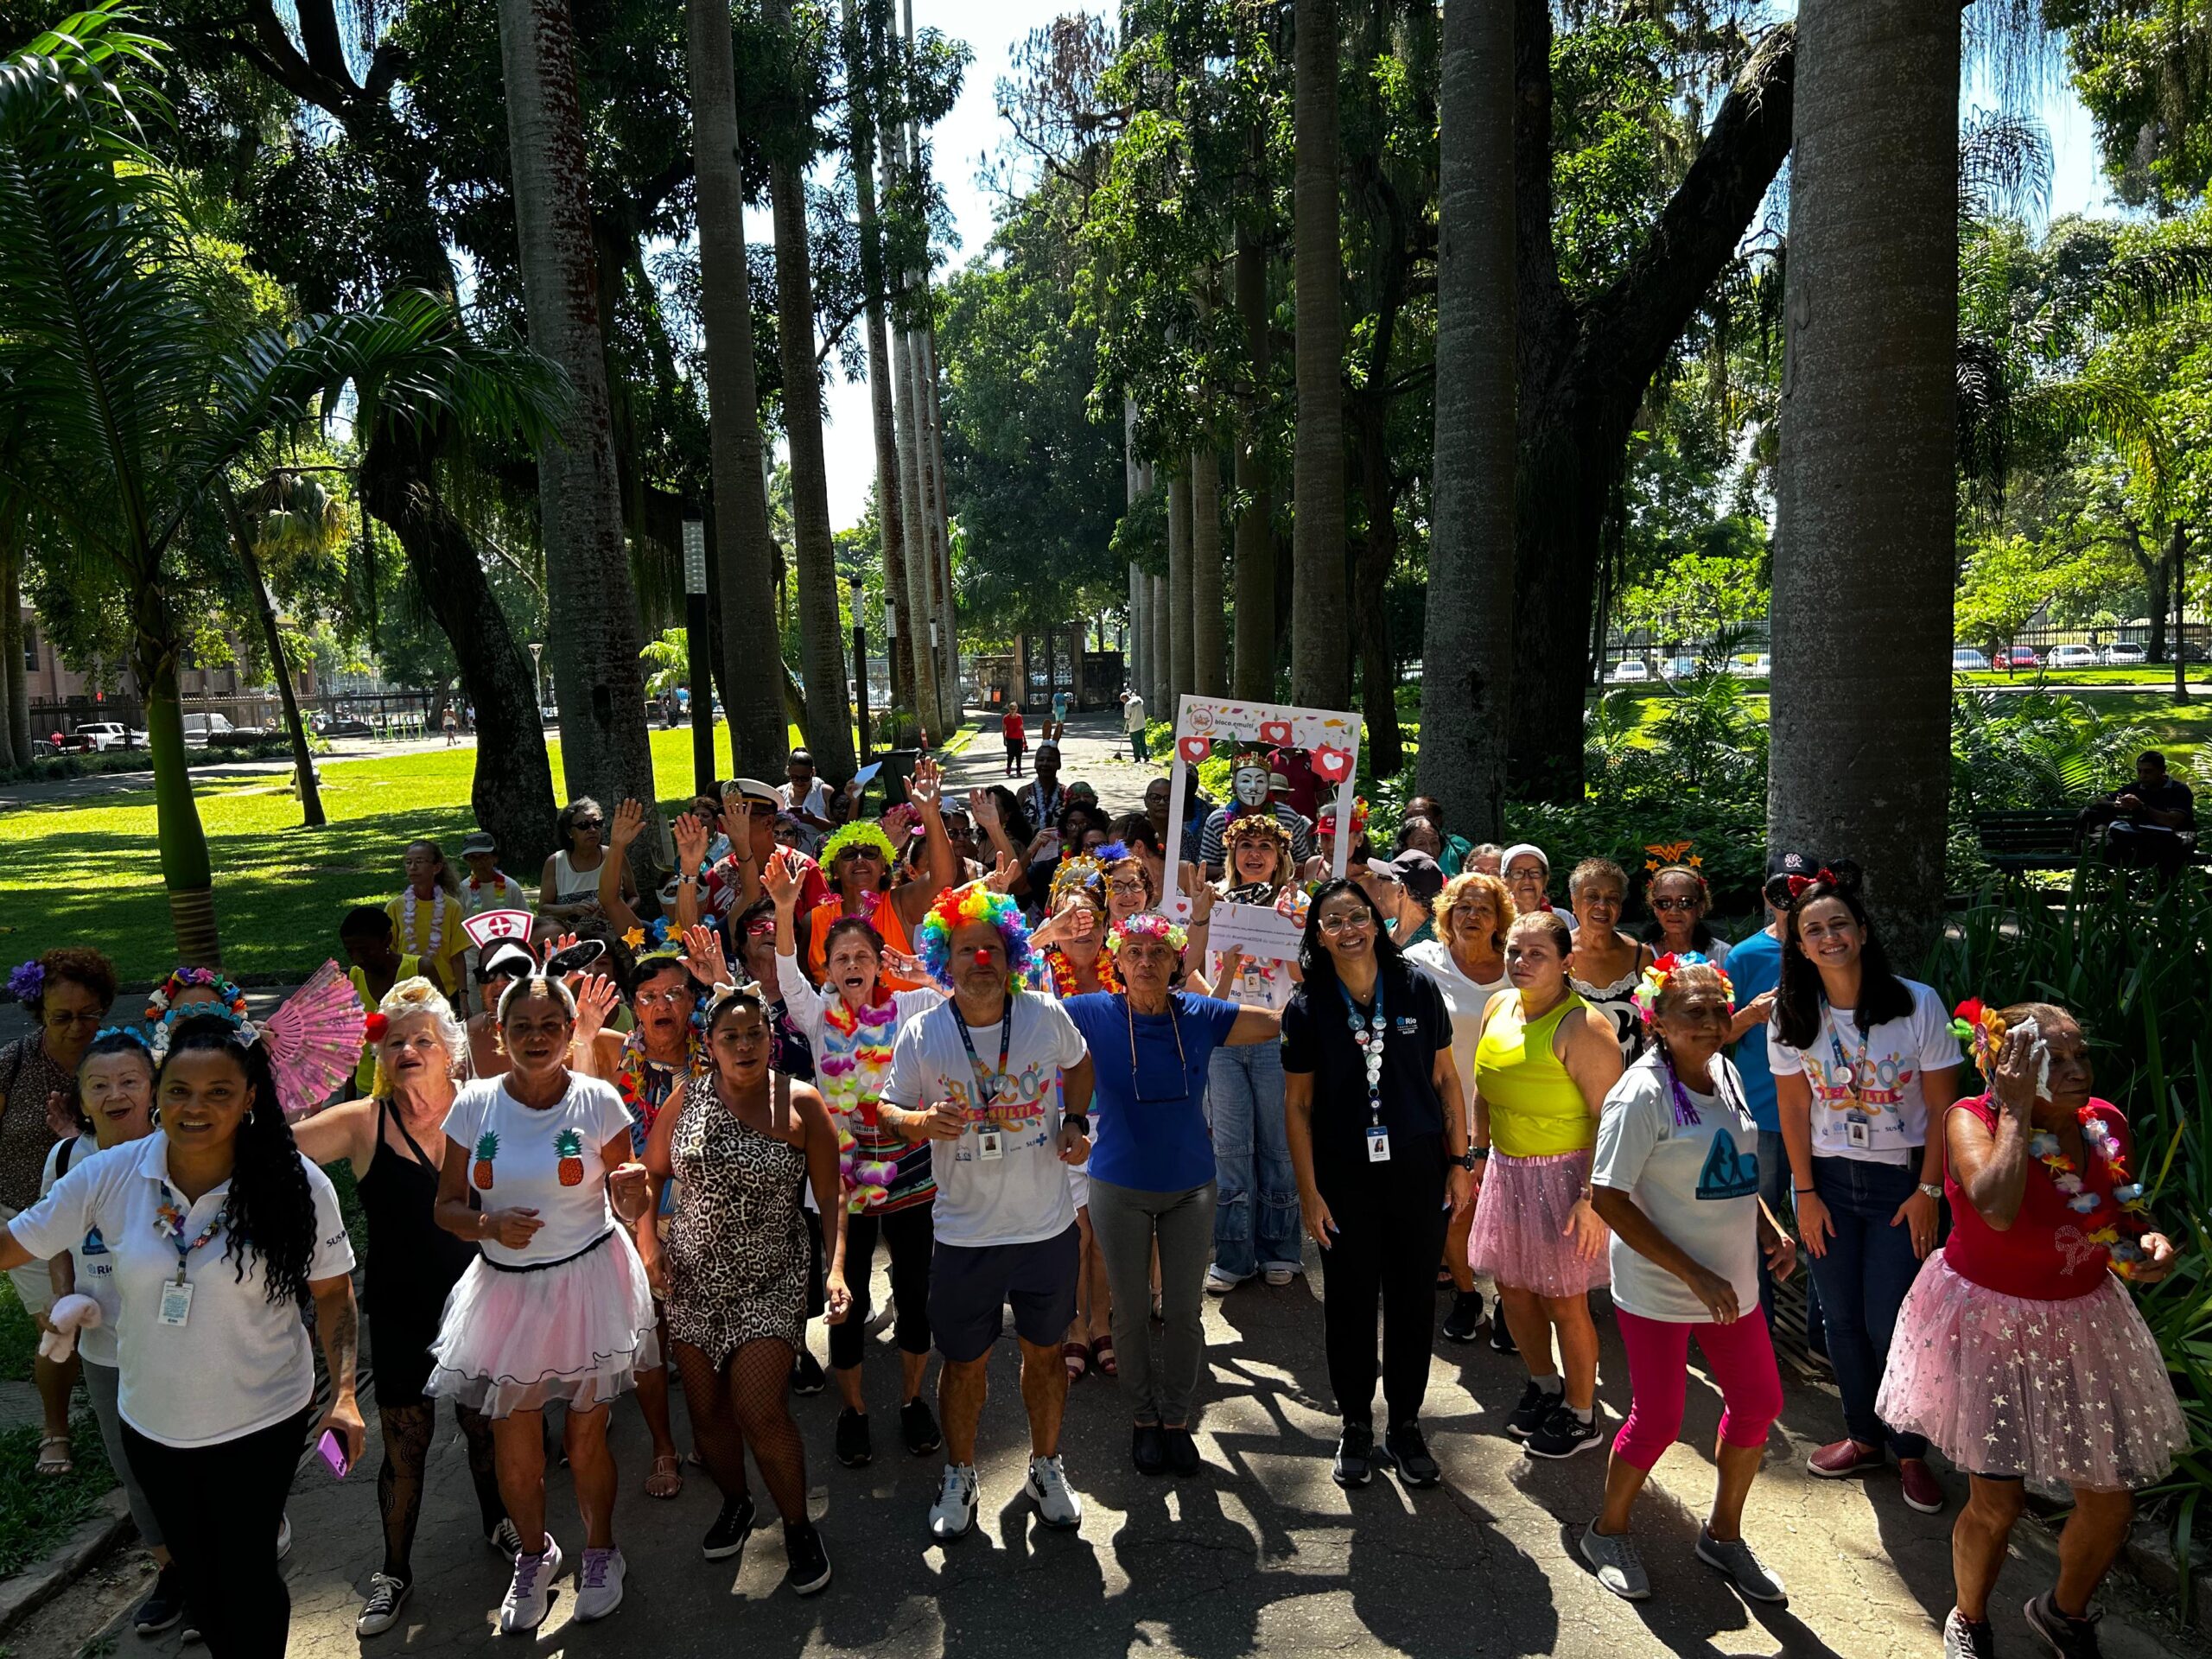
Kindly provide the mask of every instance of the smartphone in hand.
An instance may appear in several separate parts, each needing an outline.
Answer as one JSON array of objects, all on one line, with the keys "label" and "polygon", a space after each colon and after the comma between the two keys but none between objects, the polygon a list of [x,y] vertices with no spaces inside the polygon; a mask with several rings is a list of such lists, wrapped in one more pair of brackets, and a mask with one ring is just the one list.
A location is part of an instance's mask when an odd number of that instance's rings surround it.
[{"label": "smartphone in hand", "polygon": [[329,1467],[334,1478],[343,1479],[350,1471],[350,1463],[344,1443],[334,1430],[326,1430],[317,1445],[317,1453]]}]

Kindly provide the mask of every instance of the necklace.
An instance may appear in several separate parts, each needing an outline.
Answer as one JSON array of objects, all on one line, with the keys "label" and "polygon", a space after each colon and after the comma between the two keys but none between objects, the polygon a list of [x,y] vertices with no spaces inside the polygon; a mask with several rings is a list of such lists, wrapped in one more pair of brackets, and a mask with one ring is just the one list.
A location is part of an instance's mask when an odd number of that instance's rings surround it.
[{"label": "necklace", "polygon": [[633,1126],[633,1138],[648,1132],[673,1087],[658,1088],[657,1098],[648,1099],[643,1084],[649,1065],[656,1073],[682,1071],[692,1078],[704,1076],[712,1069],[708,1053],[696,1028],[695,1014],[694,1027],[687,1033],[685,1058],[680,1068],[664,1065],[646,1057],[641,1032],[635,1028],[625,1036],[618,1065],[617,1088]]},{"label": "necklace", "polygon": [[[435,960],[438,958],[443,936],[443,893],[441,890],[433,903],[433,915],[427,944],[419,954]],[[403,924],[409,944],[412,945],[416,934],[417,918],[418,896],[411,885],[405,893]]]},{"label": "necklace", "polygon": [[[1061,1001],[1082,993],[1075,964],[1058,945],[1047,945],[1043,953],[1052,977],[1054,995]],[[1102,990],[1118,993],[1122,988],[1110,953],[1101,951],[1093,966]]]},{"label": "necklace", "polygon": [[[2096,1153],[2108,1173],[2116,1214],[2085,1236],[2088,1243],[2106,1246],[2115,1272],[2126,1278],[2144,1253],[2134,1241],[2150,1229],[2150,1214],[2141,1183],[2129,1180],[2118,1137],[2090,1106],[2079,1109],[2075,1117],[2086,1144]],[[2103,1196],[2088,1189],[2075,1163],[2065,1154],[2057,1135],[2040,1129],[2031,1135],[2028,1150],[2044,1167],[2071,1211],[2088,1218],[2104,1206]]]},{"label": "necklace", "polygon": [[1375,982],[1372,1013],[1364,1022],[1349,990],[1338,980],[1338,987],[1346,1011],[1351,1034],[1364,1059],[1370,1111],[1370,1127],[1380,1127],[1382,1119],[1381,1079],[1387,1039],[1384,982],[1379,974]]},{"label": "necklace", "polygon": [[488,882],[472,873],[467,883],[468,891],[474,896],[487,889],[495,893],[504,893],[509,883],[509,879],[503,871],[496,868]]},{"label": "necklace", "polygon": [[841,997],[832,997],[823,1010],[823,1024],[837,1040],[826,1040],[816,1065],[837,1133],[842,1182],[849,1213],[857,1214],[883,1205],[898,1167],[895,1160],[862,1158],[852,1125],[856,1122],[873,1129],[876,1123],[880,1088],[891,1065],[898,1011],[894,1001],[852,1010]]}]

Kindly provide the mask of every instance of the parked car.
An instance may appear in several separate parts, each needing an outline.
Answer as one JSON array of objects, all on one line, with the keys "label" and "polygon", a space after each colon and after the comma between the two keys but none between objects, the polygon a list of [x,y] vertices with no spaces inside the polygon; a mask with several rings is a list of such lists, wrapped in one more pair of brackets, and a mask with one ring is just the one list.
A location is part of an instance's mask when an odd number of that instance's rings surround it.
[{"label": "parked car", "polygon": [[1700,671],[1701,665],[1699,658],[1694,655],[1682,654],[1668,658],[1660,666],[1663,678],[1678,679],[1692,677]]},{"label": "parked car", "polygon": [[1609,683],[1616,683],[1648,682],[1651,677],[1647,664],[1640,659],[1629,658],[1619,661],[1613,664],[1606,677]]},{"label": "parked car", "polygon": [[1980,651],[1972,648],[1955,648],[1952,657],[1952,666],[1955,672],[1988,671],[1991,666],[1989,659]]},{"label": "parked car", "polygon": [[2032,648],[2018,645],[1999,648],[1994,659],[1994,666],[1999,669],[2012,669],[2035,668],[2042,665],[2037,652]]},{"label": "parked car", "polygon": [[186,713],[181,716],[185,738],[188,744],[206,746],[220,734],[229,733],[234,729],[227,717],[219,713]]},{"label": "parked car", "polygon": [[76,727],[73,735],[86,741],[94,751],[131,748],[145,749],[148,741],[145,732],[133,730],[119,721],[92,721],[81,723]]},{"label": "parked car", "polygon": [[312,722],[315,732],[325,739],[344,737],[372,737],[375,735],[374,728],[367,721],[353,715],[318,715]]},{"label": "parked car", "polygon": [[1738,657],[1729,658],[1726,667],[1726,673],[1734,677],[1755,678],[1770,677],[1771,671],[1771,659],[1770,654],[1761,653],[1751,657]]},{"label": "parked car", "polygon": [[2090,645],[2069,644],[2052,647],[2046,656],[2046,666],[2054,669],[2080,668],[2095,666],[2100,659],[2098,652]]},{"label": "parked car", "polygon": [[2143,645],[2133,643],[2116,643],[2104,648],[2100,658],[2107,665],[2131,665],[2145,664],[2147,660],[2147,650]]}]

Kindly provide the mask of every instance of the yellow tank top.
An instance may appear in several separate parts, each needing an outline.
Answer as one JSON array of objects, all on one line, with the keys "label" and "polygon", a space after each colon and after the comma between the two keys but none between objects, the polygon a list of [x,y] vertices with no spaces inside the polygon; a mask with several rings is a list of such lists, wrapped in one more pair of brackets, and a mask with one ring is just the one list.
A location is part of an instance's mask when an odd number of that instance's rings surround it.
[{"label": "yellow tank top", "polygon": [[1557,1156],[1593,1147],[1598,1123],[1553,1047],[1560,1020],[1586,1006],[1582,997],[1570,990],[1562,1001],[1531,1025],[1519,1026],[1519,995],[1503,994],[1491,1000],[1474,1061],[1475,1085],[1486,1108],[1493,1146],[1499,1154],[1519,1158]]}]

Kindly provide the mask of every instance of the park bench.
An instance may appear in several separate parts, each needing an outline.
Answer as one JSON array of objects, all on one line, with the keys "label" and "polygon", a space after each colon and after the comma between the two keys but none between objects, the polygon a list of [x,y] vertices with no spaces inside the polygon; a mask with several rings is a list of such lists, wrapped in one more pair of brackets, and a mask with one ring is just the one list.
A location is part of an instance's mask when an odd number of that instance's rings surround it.
[{"label": "park bench", "polygon": [[[2074,838],[2078,809],[2066,809],[1995,812],[1977,815],[1974,823],[1983,858],[1995,869],[2010,872],[2073,869],[2084,856],[2075,849]],[[2195,863],[2212,862],[2212,853],[2201,845],[2192,845],[2190,857]]]}]

